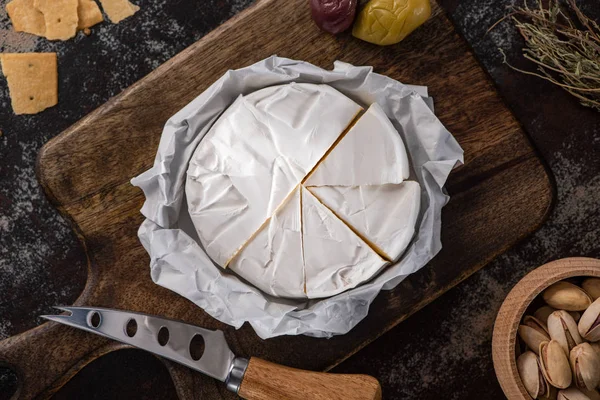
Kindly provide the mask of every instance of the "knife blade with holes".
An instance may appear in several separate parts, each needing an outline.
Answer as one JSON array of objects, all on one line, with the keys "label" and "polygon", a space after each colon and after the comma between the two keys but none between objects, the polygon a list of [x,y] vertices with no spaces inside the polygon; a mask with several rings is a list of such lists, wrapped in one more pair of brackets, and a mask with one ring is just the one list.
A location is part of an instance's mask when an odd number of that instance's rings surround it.
[{"label": "knife blade with holes", "polygon": [[227,389],[248,400],[286,399],[293,400],[334,399],[355,400],[381,400],[381,390],[378,380],[368,375],[336,374],[306,371],[282,366],[254,357],[247,359],[235,356],[229,347],[221,330],[210,330],[177,321],[140,313],[93,307],[55,307],[70,314],[68,315],[44,315],[43,318],[93,333],[139,348],[181,364],[226,383]]}]

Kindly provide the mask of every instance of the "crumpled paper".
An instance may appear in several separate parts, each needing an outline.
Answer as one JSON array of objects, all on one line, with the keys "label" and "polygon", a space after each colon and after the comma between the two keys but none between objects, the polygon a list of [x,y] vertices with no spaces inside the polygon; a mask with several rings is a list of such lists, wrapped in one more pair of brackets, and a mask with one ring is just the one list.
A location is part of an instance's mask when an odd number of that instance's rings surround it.
[{"label": "crumpled paper", "polygon": [[[366,316],[371,303],[380,291],[392,289],[407,276],[425,266],[440,250],[441,208],[450,200],[442,187],[454,166],[463,162],[463,150],[433,113],[433,104],[427,96],[426,88],[409,86],[382,75],[373,73],[371,67],[357,67],[336,60],[332,72],[306,62],[273,56],[245,68],[229,71],[195,99],[166,122],[153,167],[131,180],[132,184],[141,188],[147,198],[141,211],[146,218],[138,232],[140,240],[150,256],[151,276],[154,282],[187,298],[218,320],[238,328],[247,321],[261,338],[301,334],[318,337],[328,337],[347,333]],[[367,283],[330,298],[313,300],[297,300],[278,298],[267,295],[232,273],[214,264],[202,247],[190,219],[185,199],[185,176],[189,161],[196,147],[222,112],[241,94],[247,94],[264,87],[291,82],[326,83],[365,107],[375,102],[381,106],[402,136],[414,169],[411,178],[419,182],[422,189],[421,210],[416,234],[402,258]]]}]

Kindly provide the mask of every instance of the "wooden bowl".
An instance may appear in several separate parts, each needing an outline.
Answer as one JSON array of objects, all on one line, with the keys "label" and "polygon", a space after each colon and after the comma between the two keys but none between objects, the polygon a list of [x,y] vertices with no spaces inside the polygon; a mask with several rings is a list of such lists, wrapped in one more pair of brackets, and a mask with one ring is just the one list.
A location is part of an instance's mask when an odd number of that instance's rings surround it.
[{"label": "wooden bowl", "polygon": [[499,311],[496,319],[493,334],[492,349],[493,361],[496,375],[503,390],[508,399],[531,400],[519,376],[516,363],[515,349],[518,327],[523,315],[531,303],[542,291],[555,282],[568,278],[582,276],[600,277],[600,260],[589,258],[567,258],[548,263],[539,267],[528,274],[515,285],[506,298]]}]

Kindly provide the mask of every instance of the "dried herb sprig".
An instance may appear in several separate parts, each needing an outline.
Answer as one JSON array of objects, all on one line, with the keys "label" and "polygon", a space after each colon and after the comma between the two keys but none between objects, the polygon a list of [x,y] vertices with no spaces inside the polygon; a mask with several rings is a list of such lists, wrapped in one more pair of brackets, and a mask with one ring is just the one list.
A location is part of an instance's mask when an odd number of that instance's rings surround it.
[{"label": "dried herb sprig", "polygon": [[516,27],[525,40],[527,46],[523,50],[524,57],[537,64],[539,72],[532,72],[519,69],[509,64],[506,59],[506,55],[500,50],[503,54],[505,63],[515,70],[545,79],[561,87],[579,99],[582,104],[600,111],[600,27],[597,22],[587,17],[578,7],[574,0],[565,0],[568,6],[562,6],[560,0],[550,0],[547,7],[542,6],[542,0],[537,0],[537,8],[531,8],[526,4],[522,7],[513,7],[509,16],[514,22]]}]

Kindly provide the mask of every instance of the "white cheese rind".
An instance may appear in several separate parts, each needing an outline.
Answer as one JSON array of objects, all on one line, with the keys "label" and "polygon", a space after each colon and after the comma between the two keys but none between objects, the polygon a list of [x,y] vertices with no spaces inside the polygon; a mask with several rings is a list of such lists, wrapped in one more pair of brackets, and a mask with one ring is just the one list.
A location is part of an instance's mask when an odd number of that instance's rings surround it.
[{"label": "white cheese rind", "polygon": [[315,197],[306,189],[302,186],[302,219],[303,241],[304,267],[306,283],[306,293],[309,298],[318,298],[331,296],[353,288],[372,277],[388,263],[382,258]]},{"label": "white cheese rind", "polygon": [[399,183],[408,178],[410,173],[407,153],[401,137],[382,109],[377,103],[373,103],[344,137],[318,166],[305,183],[306,186],[323,186],[327,185],[342,186],[377,185],[392,183]]},{"label": "white cheese rind", "polygon": [[304,270],[302,248],[300,190],[298,187],[286,202],[233,259],[229,264],[229,268],[266,293],[276,296],[296,298],[305,298],[304,287]]},{"label": "white cheese rind", "polygon": [[315,166],[362,108],[345,96],[326,85],[302,84],[290,84],[267,88],[237,99],[216,122],[200,143],[190,161],[186,185],[186,193],[190,215],[206,252],[218,264],[225,267],[235,255],[270,217],[281,203]]},{"label": "white cheese rind", "polygon": [[404,181],[403,183],[397,184],[353,186],[346,187],[334,186],[310,187],[309,189],[315,196],[368,242],[375,246],[386,258],[392,261],[397,260],[408,246],[414,234],[419,213],[421,193],[420,186],[416,181]]}]

